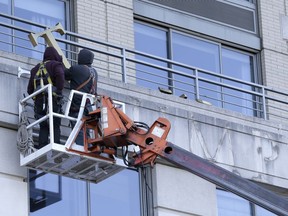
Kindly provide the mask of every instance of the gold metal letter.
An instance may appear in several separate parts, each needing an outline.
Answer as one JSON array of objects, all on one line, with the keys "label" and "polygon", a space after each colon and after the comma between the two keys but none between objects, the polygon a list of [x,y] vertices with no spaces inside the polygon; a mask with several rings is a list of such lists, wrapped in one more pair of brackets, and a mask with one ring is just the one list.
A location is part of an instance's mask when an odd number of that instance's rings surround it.
[{"label": "gold metal letter", "polygon": [[57,32],[61,34],[61,35],[65,34],[65,31],[60,23],[57,24],[52,28],[50,28],[42,32],[36,33],[30,33],[28,36],[31,42],[34,47],[38,45],[37,39],[39,38],[37,37],[43,37],[48,45],[48,46],[52,47],[51,46],[55,48],[57,51],[62,57],[64,66],[67,68],[70,68],[70,64],[67,59],[63,53],[56,40],[52,33],[53,32]]}]

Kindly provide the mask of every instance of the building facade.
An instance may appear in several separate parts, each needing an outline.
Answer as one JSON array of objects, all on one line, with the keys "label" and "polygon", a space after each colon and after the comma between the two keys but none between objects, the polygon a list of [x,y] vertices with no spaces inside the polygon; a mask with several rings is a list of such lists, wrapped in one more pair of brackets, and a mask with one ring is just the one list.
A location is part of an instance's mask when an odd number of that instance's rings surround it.
[{"label": "building facade", "polygon": [[[52,33],[70,64],[76,63],[78,50],[86,47],[95,53],[94,65],[99,75],[98,94],[106,95],[125,105],[125,113],[136,121],[146,122],[149,126],[159,117],[166,117],[171,123],[171,130],[168,140],[186,150],[278,194],[287,197],[288,179],[286,168],[288,150],[287,103],[288,89],[286,83],[288,79],[287,43],[288,33],[288,0],[269,1],[265,0],[210,0],[204,1],[172,0],[53,0],[0,0],[0,74],[1,78],[0,127],[1,138],[0,165],[1,200],[0,215],[13,216],[65,215],[74,216],[114,215],[137,216],[188,216],[192,215],[215,216],[237,215],[258,216],[270,216],[274,214],[207,181],[159,158],[153,168],[147,167],[125,169],[97,184],[40,171],[34,172],[20,165],[20,155],[17,149],[19,114],[19,101],[27,96],[26,88],[29,75],[21,75],[21,71],[28,71],[41,60],[47,42],[41,37],[37,38],[38,45],[34,47],[26,36],[31,32],[38,33],[61,23],[67,34]],[[69,134],[68,122],[62,122],[62,140],[64,144]],[[65,94],[69,92],[67,84]]]}]

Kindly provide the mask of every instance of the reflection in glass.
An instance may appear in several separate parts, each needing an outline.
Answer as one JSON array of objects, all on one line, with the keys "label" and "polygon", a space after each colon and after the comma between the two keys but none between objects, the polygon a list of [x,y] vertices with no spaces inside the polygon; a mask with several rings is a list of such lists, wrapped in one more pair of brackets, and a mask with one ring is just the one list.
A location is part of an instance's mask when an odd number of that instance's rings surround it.
[{"label": "reflection in glass", "polygon": [[[198,73],[199,77],[219,82],[220,80],[218,77],[212,76],[207,73],[204,73],[204,70],[217,73],[220,73],[220,68],[219,45],[197,39],[193,37],[186,35],[174,32],[172,35],[172,40],[173,60],[193,67],[199,68]],[[187,92],[184,92],[188,97],[190,99],[195,99],[196,89],[195,77],[191,78],[180,75],[174,74],[174,83],[175,83],[174,87],[176,88],[175,93],[177,95],[182,95],[185,88]],[[219,86],[209,83],[205,81],[199,81],[199,94],[201,98],[217,106],[221,104],[219,101],[221,95],[219,94],[220,90]],[[173,68],[189,75],[196,75],[196,71],[182,67],[174,66]]]},{"label": "reflection in glass", "polygon": [[5,13],[10,14],[9,10],[11,3],[11,1],[9,0],[0,0],[0,11],[1,13]]},{"label": "reflection in glass", "polygon": [[30,170],[29,175],[30,214],[30,216],[57,215],[61,212],[61,216],[87,216],[89,211],[93,215],[99,215],[112,216],[116,215],[135,216],[140,216],[140,202],[139,179],[138,172],[126,169],[96,184],[70,178],[63,177],[38,171]]},{"label": "reflection in glass", "polygon": [[[222,52],[223,70],[223,74],[237,79],[249,82],[254,82],[253,72],[253,57],[243,53],[232,50],[222,48]],[[246,93],[231,89],[227,88],[223,88],[224,100],[224,108],[236,111],[248,115],[253,116],[254,113],[253,110],[255,100],[251,94]],[[235,87],[248,90],[254,90],[251,86],[238,82],[226,80],[222,80],[226,84],[232,85]]]},{"label": "reflection in glass", "polygon": [[255,206],[255,213],[256,211],[255,216],[277,216],[277,215],[271,212],[270,212],[267,210],[261,207],[257,206]]},{"label": "reflection in glass", "polygon": [[193,37],[174,32],[172,35],[173,55],[173,60],[195,67],[202,68],[200,69],[211,71],[218,73],[220,72],[219,51],[219,45],[197,39]]},{"label": "reflection in glass", "polygon": [[[61,200],[62,198],[62,182],[60,176],[52,175],[47,175],[46,173],[42,172],[38,172],[35,170],[29,170],[29,174],[30,204],[30,212],[34,212],[40,209],[44,208]],[[51,184],[51,187],[47,187],[45,183],[48,179]]]},{"label": "reflection in glass", "polygon": [[[65,30],[66,26],[66,14],[65,5],[67,2],[55,0],[48,1],[46,0],[13,0],[15,1],[0,0],[0,12],[11,15],[40,24],[47,26],[54,26],[60,22]],[[45,43],[43,38],[38,38],[38,42],[39,44],[34,48],[29,40],[27,33],[14,30],[3,27],[0,27],[0,50],[11,52],[25,56],[37,59],[42,60],[42,54],[45,49]],[[15,25],[15,26],[29,30],[32,32],[40,32],[44,30],[44,29],[30,24],[26,24],[22,22],[16,21],[12,21],[8,19],[0,18],[0,21],[6,23]],[[57,32],[54,36],[61,37]],[[59,45],[63,49],[65,46],[62,44]]]},{"label": "reflection in glass", "polygon": [[[167,32],[163,30],[150,27],[150,26],[137,23],[134,24],[135,38],[135,46],[136,50],[167,59]],[[168,88],[168,74],[166,70],[159,69],[148,66],[138,63],[136,65],[136,70],[137,84],[151,89],[159,89],[157,87]],[[145,61],[149,63],[164,67],[167,67],[167,63],[148,57],[137,55],[136,58],[138,60]]]},{"label": "reflection in glass", "polygon": [[253,216],[277,216],[273,213],[267,210],[254,204],[249,202],[249,201],[242,198],[232,193],[223,190],[217,189],[217,198],[218,212],[218,216]]},{"label": "reflection in glass", "polygon": [[238,196],[233,194],[226,191],[221,190],[217,190],[217,200],[218,212],[218,216],[251,216],[251,208],[250,203],[246,200]]},{"label": "reflection in glass", "polygon": [[[0,50],[6,51],[8,52],[12,52],[12,47],[11,45],[12,41],[10,36],[12,31],[6,27],[0,26]],[[2,13],[10,15],[11,13],[11,1],[5,0],[0,0],[0,13]],[[1,17],[0,18],[0,22],[11,24],[11,23],[8,19]]]},{"label": "reflection in glass", "polygon": [[[255,56],[251,54],[242,52],[235,50],[222,47],[220,43],[214,43],[210,41],[197,38],[190,35],[174,31],[171,31],[171,37],[167,36],[169,31],[139,23],[135,23],[135,44],[136,50],[166,59],[171,57],[174,63],[168,63],[142,55],[138,55],[137,59],[158,65],[164,67],[172,68],[173,72],[166,72],[165,69],[154,68],[138,63],[137,66],[137,84],[152,89],[156,89],[160,86],[171,90],[174,95],[180,96],[184,94],[191,100],[199,99],[210,103],[215,106],[235,111],[251,116],[259,116],[263,109],[260,97],[242,91],[261,91],[248,83],[257,83],[255,67]],[[232,82],[228,77],[238,79]],[[247,82],[246,84],[239,81]]]},{"label": "reflection in glass", "polygon": [[[61,1],[33,0],[25,0],[27,1],[19,0],[15,0],[15,16],[48,26],[55,26],[58,22],[62,23],[62,24],[65,29],[65,3]],[[18,54],[29,57],[42,60],[42,54],[45,49],[44,42],[44,38],[39,38],[38,41],[39,45],[34,48],[31,43],[28,39],[27,34],[22,32],[16,31],[15,34],[15,43],[17,44],[15,52]],[[32,30],[30,32],[40,32],[44,29],[34,26],[33,26],[19,22],[15,22],[16,25],[23,28]],[[34,51],[27,52],[27,48],[36,50]],[[54,36],[59,35],[58,33]]]},{"label": "reflection in glass", "polygon": [[133,216],[140,216],[140,206],[139,181],[138,172],[131,170],[126,169],[107,179],[97,184],[90,184],[91,204],[91,215],[116,216],[114,215]]},{"label": "reflection in glass", "polygon": [[[53,174],[49,174],[45,173],[42,176],[41,172],[30,172],[30,202],[35,201],[30,204],[30,216],[57,215],[61,212],[61,216],[87,216],[87,186],[86,182],[77,180],[71,178],[61,177]],[[41,203],[37,207],[37,203]]]}]

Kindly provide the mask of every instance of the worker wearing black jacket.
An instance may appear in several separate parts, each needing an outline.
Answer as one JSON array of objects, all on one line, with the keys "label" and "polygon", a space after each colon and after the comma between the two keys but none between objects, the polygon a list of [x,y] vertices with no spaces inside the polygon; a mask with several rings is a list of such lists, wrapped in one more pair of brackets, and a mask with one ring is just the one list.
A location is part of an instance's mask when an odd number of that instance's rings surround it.
[{"label": "worker wearing black jacket", "polygon": [[[54,47],[46,47],[43,57],[43,61],[30,70],[30,77],[27,89],[28,94],[31,94],[35,91],[41,88],[40,79],[43,85],[52,84],[53,88],[53,112],[60,113],[61,111],[61,105],[62,91],[64,87],[64,66],[62,62],[62,56],[60,56]],[[41,93],[34,98],[34,114],[36,119],[40,119],[42,117],[47,114],[48,104],[48,95],[44,93],[44,94]],[[39,143],[38,148],[42,148],[44,146],[48,144],[49,128],[48,121],[44,121],[40,123],[39,139]],[[54,125],[54,143],[60,143],[60,132],[61,118],[53,117]],[[43,64],[45,70],[39,70],[41,64]],[[43,75],[43,71],[45,72]]]},{"label": "worker wearing black jacket", "polygon": [[[97,94],[97,87],[98,75],[96,70],[92,66],[94,58],[94,53],[87,49],[82,49],[78,55],[78,64],[72,66],[68,69],[65,70],[65,79],[70,82],[70,89],[72,89],[87,93],[93,94]],[[79,95],[74,95],[71,105],[69,116],[74,117],[78,117],[78,113],[80,108],[82,97]],[[77,145],[83,143],[83,134],[84,133],[80,132],[76,140]],[[88,115],[88,110],[85,106],[84,115]],[[75,125],[75,121],[71,121],[72,129]],[[88,106],[90,105],[88,104],[85,105]]]}]

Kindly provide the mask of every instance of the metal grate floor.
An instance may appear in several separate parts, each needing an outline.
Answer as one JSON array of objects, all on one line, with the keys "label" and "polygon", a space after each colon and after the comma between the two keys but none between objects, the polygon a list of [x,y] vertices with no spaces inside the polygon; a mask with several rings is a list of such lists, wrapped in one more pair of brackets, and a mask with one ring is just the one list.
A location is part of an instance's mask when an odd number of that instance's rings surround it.
[{"label": "metal grate floor", "polygon": [[115,158],[115,162],[107,161],[102,159],[90,157],[72,152],[69,152],[66,150],[64,145],[54,144],[49,144],[24,158],[21,154],[20,162],[21,166],[24,166],[31,169],[40,170],[46,172],[68,177],[76,179],[84,180],[92,182],[97,183],[121,171],[127,167],[125,165],[121,159]]}]

